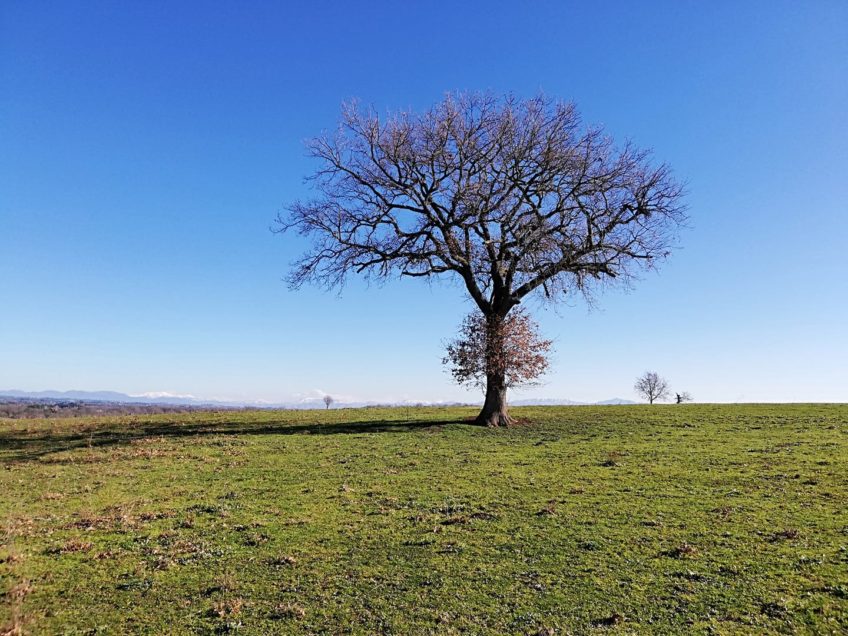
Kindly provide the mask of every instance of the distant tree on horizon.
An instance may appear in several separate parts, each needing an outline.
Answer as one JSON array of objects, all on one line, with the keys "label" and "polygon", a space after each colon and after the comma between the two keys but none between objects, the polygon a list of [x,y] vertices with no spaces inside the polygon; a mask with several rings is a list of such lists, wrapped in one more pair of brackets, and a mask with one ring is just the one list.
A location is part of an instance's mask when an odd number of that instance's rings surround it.
[{"label": "distant tree on horizon", "polygon": [[323,401],[326,407],[326,409],[329,409],[334,400],[330,395],[326,395],[323,397]]},{"label": "distant tree on horizon", "polygon": [[675,393],[675,401],[678,405],[686,402],[690,402],[693,400],[692,395],[685,391],[683,392]]},{"label": "distant tree on horizon", "polygon": [[[683,191],[666,164],[654,164],[649,153],[627,142],[618,146],[599,128],[584,125],[574,104],[539,96],[530,99],[474,93],[450,94],[424,113],[399,111],[384,118],[353,103],[343,106],[340,123],[334,132],[311,140],[307,148],[319,165],[308,180],[315,192],[313,199],[296,201],[278,218],[277,232],[294,231],[313,240],[311,247],[293,266],[287,280],[294,289],[310,281],[329,288],[341,286],[351,273],[380,279],[392,277],[429,278],[447,275],[460,281],[486,321],[486,333],[500,334],[512,310],[531,294],[553,303],[575,294],[589,295],[593,288],[614,281],[630,283],[639,271],[657,266],[675,247],[678,229],[686,221]],[[490,426],[509,425],[502,341],[496,338],[487,347],[485,402],[476,422]]]},{"label": "distant tree on horizon", "polygon": [[448,365],[453,379],[459,384],[486,388],[489,374],[493,372],[503,376],[506,388],[536,384],[538,378],[546,372],[550,365],[549,356],[553,341],[543,339],[539,333],[537,323],[520,307],[511,313],[493,329],[481,312],[473,312],[466,316],[461,324],[457,338],[447,343],[443,364]]},{"label": "distant tree on horizon", "polygon": [[635,392],[652,404],[656,401],[665,399],[669,397],[669,387],[667,381],[655,372],[646,372],[638,378],[634,386]]}]

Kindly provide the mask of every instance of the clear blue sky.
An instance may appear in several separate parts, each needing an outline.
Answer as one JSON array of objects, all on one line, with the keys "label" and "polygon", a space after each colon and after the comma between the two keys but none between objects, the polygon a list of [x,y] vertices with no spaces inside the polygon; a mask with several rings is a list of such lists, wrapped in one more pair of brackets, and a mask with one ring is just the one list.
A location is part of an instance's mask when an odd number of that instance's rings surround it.
[{"label": "clear blue sky", "polygon": [[586,120],[652,149],[688,184],[692,228],[683,235],[682,247],[657,275],[648,275],[630,292],[606,292],[591,311],[579,299],[555,312],[533,307],[545,333],[557,341],[554,369],[543,386],[516,397],[633,398],[633,379],[646,368],[658,371],[700,401],[848,401],[848,120],[848,4],[844,0],[732,2],[362,2],[48,2],[7,0],[0,5],[0,389],[108,389],[134,393],[165,391],[211,398],[286,400],[320,391],[353,399],[470,399],[478,396],[453,386],[440,364],[442,345],[469,307],[457,285],[400,281],[373,288],[353,283],[339,296],[312,289],[290,292],[281,280],[303,244],[268,231],[276,212],[306,191],[301,179],[314,167],[304,153],[303,140],[335,125],[341,101],[355,96],[381,110],[429,106],[449,90],[488,89],[531,97],[538,92],[576,101]]}]

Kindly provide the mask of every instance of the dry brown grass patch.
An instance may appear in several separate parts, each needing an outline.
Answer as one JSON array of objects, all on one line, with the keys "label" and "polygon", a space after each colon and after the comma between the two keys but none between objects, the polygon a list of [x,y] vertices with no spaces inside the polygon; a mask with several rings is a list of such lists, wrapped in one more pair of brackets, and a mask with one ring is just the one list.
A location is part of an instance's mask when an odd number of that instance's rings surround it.
[{"label": "dry brown grass patch", "polygon": [[271,619],[303,619],[306,615],[306,609],[299,605],[294,603],[282,603],[275,606],[271,613]]},{"label": "dry brown grass patch", "polygon": [[239,615],[243,609],[244,603],[243,599],[237,597],[220,600],[214,602],[210,611],[211,615],[224,619],[233,617]]},{"label": "dry brown grass patch", "polygon": [[93,547],[93,543],[91,542],[76,538],[74,538],[67,541],[63,544],[59,546],[55,546],[48,548],[47,553],[50,554],[57,555],[90,551]]}]

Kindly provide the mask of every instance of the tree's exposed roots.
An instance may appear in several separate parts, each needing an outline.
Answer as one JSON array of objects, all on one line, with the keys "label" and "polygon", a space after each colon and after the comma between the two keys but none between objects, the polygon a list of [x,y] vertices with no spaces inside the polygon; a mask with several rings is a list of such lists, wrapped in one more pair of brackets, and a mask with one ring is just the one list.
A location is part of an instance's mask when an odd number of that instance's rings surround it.
[{"label": "tree's exposed roots", "polygon": [[475,423],[479,425],[491,428],[506,427],[513,425],[516,421],[505,411],[494,411],[490,413],[483,411],[476,418]]}]

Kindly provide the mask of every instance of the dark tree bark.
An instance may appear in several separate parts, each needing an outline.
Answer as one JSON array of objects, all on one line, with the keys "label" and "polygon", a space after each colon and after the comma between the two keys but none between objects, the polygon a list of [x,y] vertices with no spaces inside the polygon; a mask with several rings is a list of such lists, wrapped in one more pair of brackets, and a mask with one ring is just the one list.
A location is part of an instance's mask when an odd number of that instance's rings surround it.
[{"label": "dark tree bark", "polygon": [[[293,203],[288,215],[278,217],[279,231],[294,230],[313,239],[313,248],[297,261],[288,281],[294,288],[310,280],[330,287],[342,284],[350,272],[367,276],[429,277],[449,274],[459,278],[484,317],[501,319],[527,295],[538,292],[553,301],[575,291],[586,293],[593,283],[616,279],[628,281],[640,267],[651,267],[669,254],[685,216],[681,190],[666,165],[652,165],[649,154],[628,144],[616,148],[600,129],[583,127],[574,105],[539,97],[525,101],[474,94],[452,95],[424,114],[400,113],[384,121],[375,114],[346,106],[337,134],[314,139],[308,148],[321,165],[311,179],[318,193],[315,199]],[[508,422],[503,378],[493,373],[480,420],[493,426]]]},{"label": "dark tree bark", "polygon": [[507,426],[513,422],[512,418],[508,415],[507,398],[507,388],[504,379],[503,374],[487,375],[487,382],[486,393],[483,407],[476,419],[476,423],[490,427]]},{"label": "dark tree bark", "polygon": [[505,369],[503,362],[505,355],[504,331],[503,327],[506,310],[502,309],[486,316],[486,349],[486,392],[483,407],[476,420],[478,424],[493,427],[508,426],[512,421],[508,413],[507,400],[507,385]]}]

